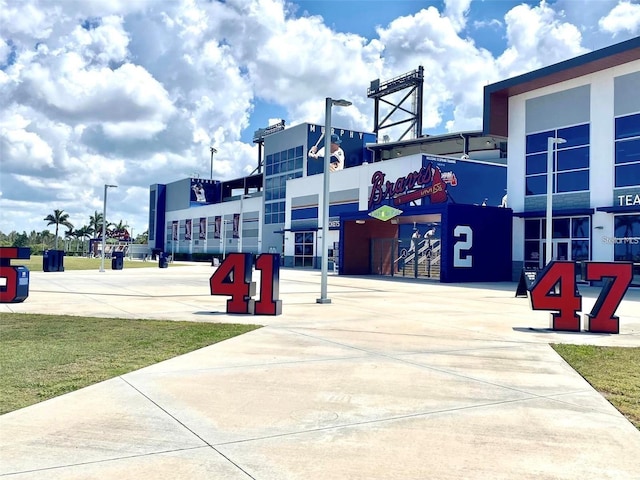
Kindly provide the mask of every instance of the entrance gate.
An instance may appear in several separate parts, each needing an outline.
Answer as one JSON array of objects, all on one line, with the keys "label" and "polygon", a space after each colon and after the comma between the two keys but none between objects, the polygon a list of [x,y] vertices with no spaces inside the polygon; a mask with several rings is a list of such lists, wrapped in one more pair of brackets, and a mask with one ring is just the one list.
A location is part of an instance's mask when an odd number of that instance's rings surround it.
[{"label": "entrance gate", "polygon": [[371,272],[378,275],[399,276],[407,277],[440,279],[441,242],[440,238],[408,238],[371,238]]}]

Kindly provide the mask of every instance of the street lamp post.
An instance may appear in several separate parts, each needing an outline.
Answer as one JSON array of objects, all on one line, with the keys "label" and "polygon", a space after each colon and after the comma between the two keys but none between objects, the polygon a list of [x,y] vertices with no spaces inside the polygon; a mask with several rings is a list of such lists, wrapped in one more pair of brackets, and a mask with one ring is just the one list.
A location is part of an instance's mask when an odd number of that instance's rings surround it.
[{"label": "street lamp post", "polygon": [[321,285],[321,296],[316,301],[321,304],[332,303],[327,294],[328,254],[329,208],[330,177],[331,137],[332,132],[331,125],[331,112],[332,106],[349,106],[353,103],[343,99],[335,100],[327,96],[325,104],[325,123],[324,140],[323,185],[322,208],[322,232]]},{"label": "street lamp post", "polygon": [[232,221],[225,219],[224,220],[224,215],[221,222],[222,234],[222,260],[224,261],[226,257],[226,225]]},{"label": "street lamp post", "polygon": [[547,176],[546,209],[546,231],[545,236],[546,252],[545,265],[547,265],[551,262],[553,257],[552,252],[552,222],[553,218],[552,211],[552,201],[554,170],[554,145],[565,143],[567,141],[562,138],[548,137],[547,154]]},{"label": "street lamp post", "polygon": [[243,217],[244,209],[243,202],[245,197],[244,193],[243,193],[240,198],[240,210],[239,221],[238,232],[239,236],[238,241],[238,252],[242,253],[243,243]]},{"label": "street lamp post", "polygon": [[210,179],[213,179],[213,156],[216,152],[217,154],[217,149],[212,146],[210,148],[211,157],[210,164]]},{"label": "street lamp post", "polygon": [[104,272],[105,247],[106,239],[106,221],[107,199],[107,192],[108,188],[117,188],[117,185],[105,184],[104,187],[103,212],[102,234],[101,257],[101,261],[100,272]]}]

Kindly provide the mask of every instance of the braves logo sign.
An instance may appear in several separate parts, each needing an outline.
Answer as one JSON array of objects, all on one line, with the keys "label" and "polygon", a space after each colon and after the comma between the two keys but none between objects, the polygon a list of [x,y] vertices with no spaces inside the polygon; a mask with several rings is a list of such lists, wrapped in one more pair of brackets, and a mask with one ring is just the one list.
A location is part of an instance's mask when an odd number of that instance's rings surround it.
[{"label": "braves logo sign", "polygon": [[438,166],[429,163],[418,171],[414,171],[403,177],[398,178],[395,182],[385,181],[385,174],[379,170],[374,173],[371,181],[372,187],[369,199],[369,209],[388,199],[392,200],[395,206],[418,200],[422,198],[429,197],[431,203],[442,203],[447,201],[447,184],[457,186],[457,179],[453,172],[442,172]]}]

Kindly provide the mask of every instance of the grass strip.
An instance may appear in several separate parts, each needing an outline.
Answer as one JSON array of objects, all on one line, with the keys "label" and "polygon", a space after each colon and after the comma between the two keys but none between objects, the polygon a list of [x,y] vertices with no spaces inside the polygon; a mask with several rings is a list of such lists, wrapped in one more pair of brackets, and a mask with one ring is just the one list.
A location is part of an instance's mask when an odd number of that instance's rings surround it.
[{"label": "grass strip", "polygon": [[586,345],[552,344],[552,348],[572,367],[640,430],[640,348],[608,347]]},{"label": "grass strip", "polygon": [[46,400],[221,341],[251,331],[261,326],[255,325],[121,319],[12,313],[0,315],[0,415]]},{"label": "grass strip", "polygon": [[[99,270],[101,266],[102,261],[100,257],[95,258],[68,256],[63,257],[63,266],[65,271],[80,270]],[[32,255],[29,259],[15,259],[11,260],[11,265],[18,266],[25,266],[31,272],[43,271],[43,256]],[[132,260],[127,257],[123,258],[123,269],[134,268],[159,268],[159,264],[158,260],[151,260],[147,261],[137,260]],[[105,258],[104,265],[105,270],[112,270],[112,262],[110,258]],[[179,263],[171,263],[170,267],[185,265]]]}]

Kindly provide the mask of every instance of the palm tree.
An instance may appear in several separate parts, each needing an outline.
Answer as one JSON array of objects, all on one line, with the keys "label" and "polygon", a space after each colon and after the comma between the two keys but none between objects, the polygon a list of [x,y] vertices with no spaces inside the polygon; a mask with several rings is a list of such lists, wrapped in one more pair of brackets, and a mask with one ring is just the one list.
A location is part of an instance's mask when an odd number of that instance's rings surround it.
[{"label": "palm tree", "polygon": [[84,239],[87,238],[91,238],[91,236],[93,232],[93,228],[89,226],[84,226],[81,228],[76,230],[76,236],[82,240],[82,253],[84,256]]},{"label": "palm tree", "polygon": [[92,230],[93,238],[97,238],[98,235],[101,235],[102,230],[103,218],[103,214],[95,211],[94,215],[90,216],[89,226]]},{"label": "palm tree", "polygon": [[68,239],[68,245],[66,249],[68,252],[71,248],[71,240],[76,237],[75,230],[74,232],[73,228],[69,228],[64,234],[64,238],[66,242]]},{"label": "palm tree", "polygon": [[68,219],[70,215],[61,210],[55,209],[53,214],[49,214],[43,220],[48,222],[47,225],[55,224],[55,248],[57,251],[58,241],[58,236],[59,226],[62,225],[72,229],[73,225]]}]

